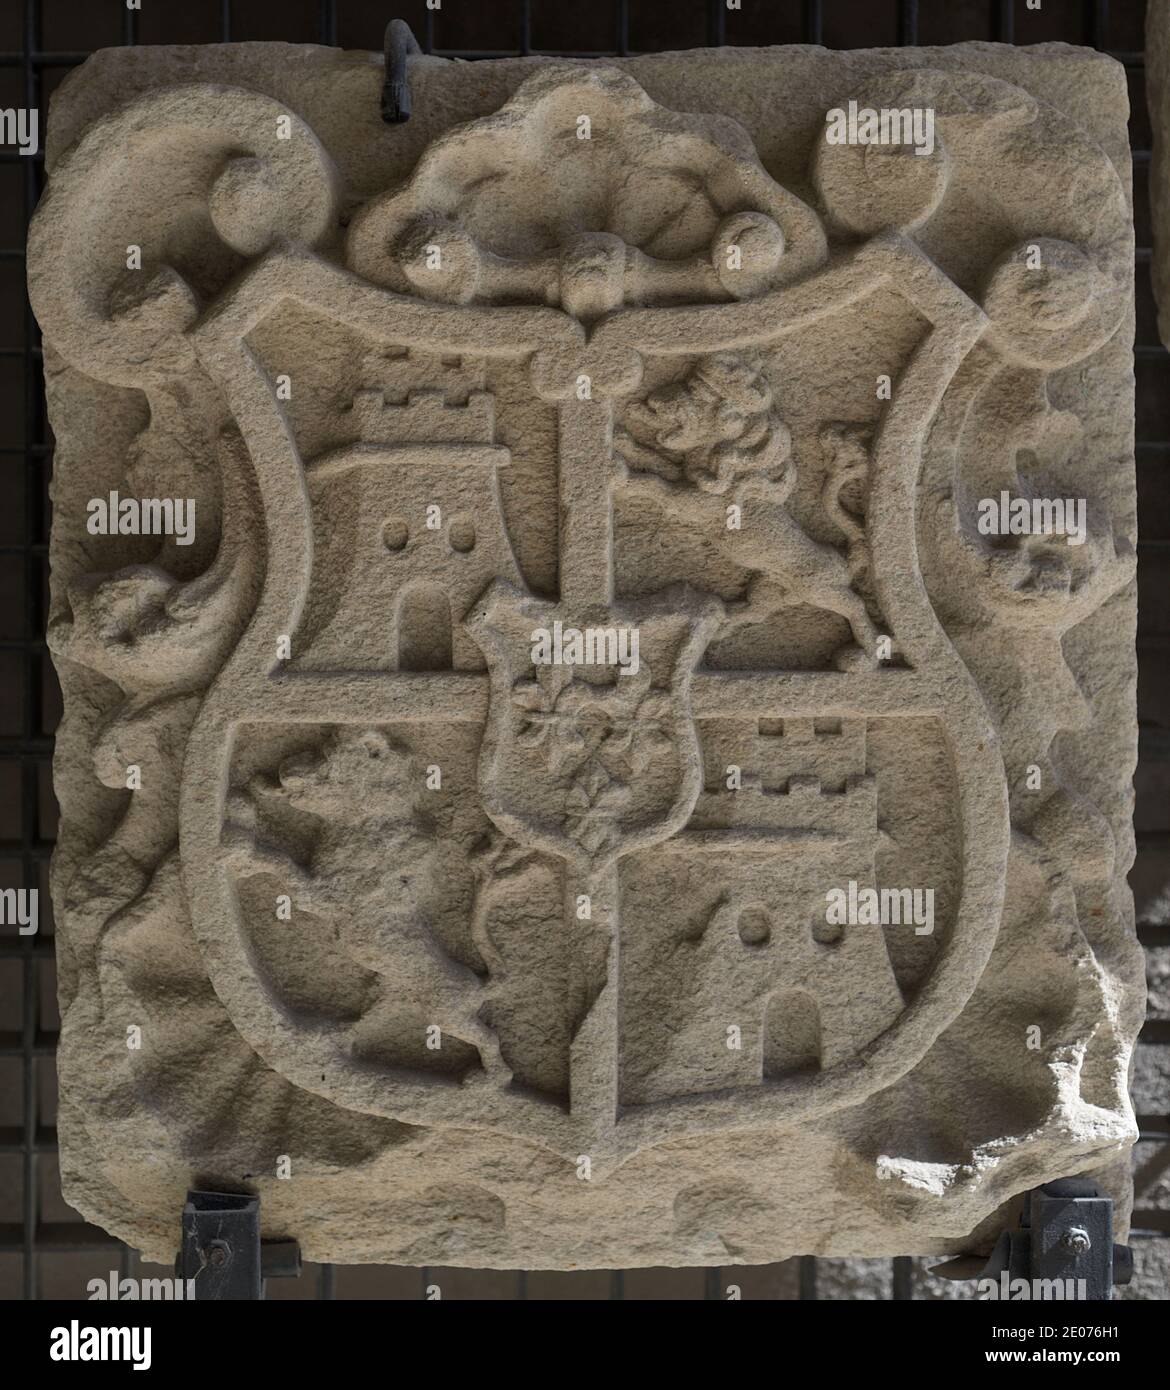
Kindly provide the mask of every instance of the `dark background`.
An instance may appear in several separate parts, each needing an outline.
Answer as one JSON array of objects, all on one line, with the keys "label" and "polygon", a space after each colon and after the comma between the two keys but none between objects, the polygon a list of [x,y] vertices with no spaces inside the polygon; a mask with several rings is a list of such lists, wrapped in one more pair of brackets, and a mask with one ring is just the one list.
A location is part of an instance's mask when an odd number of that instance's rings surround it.
[{"label": "dark background", "polygon": [[[467,58],[541,52],[601,55],[727,44],[819,43],[836,48],[994,40],[1023,44],[1059,40],[1102,48],[1124,64],[1129,78],[1137,234],[1137,464],[1139,499],[1139,710],[1142,755],[1136,778],[1138,853],[1132,879],[1150,965],[1151,1007],[1139,1046],[1133,1089],[1143,1137],[1135,1149],[1135,1279],[1122,1298],[1170,1298],[1170,693],[1166,575],[1170,564],[1170,357],[1158,342],[1150,284],[1149,149],[1143,58],[1144,0],[1043,0],[1039,12],[1018,0],[746,0],[737,13],[718,0],[445,0],[437,13],[420,0],[143,0],[141,13],[127,11],[122,0],[0,0],[0,108],[38,107],[43,141],[49,97],[67,72],[95,49],[110,45],[275,40],[380,49],[388,20],[405,18],[426,50]],[[35,937],[0,936],[0,1298],[84,1298],[87,1279],[139,1269],[135,1254],[85,1222],[60,1197],[56,1158],[54,1049],[58,1024],[52,930],[46,875],[58,820],[49,767],[61,698],[44,642],[52,439],[43,411],[39,337],[24,292],[24,236],[42,185],[43,162],[0,150],[0,886],[41,889],[41,932]],[[270,1281],[268,1297],[420,1298],[426,1285],[439,1283],[444,1297],[724,1298],[732,1282],[749,1298],[934,1299],[972,1296],[971,1287],[937,1280],[924,1260],[829,1260],[810,1257],[768,1267],[563,1273],[308,1267],[300,1280]]]}]

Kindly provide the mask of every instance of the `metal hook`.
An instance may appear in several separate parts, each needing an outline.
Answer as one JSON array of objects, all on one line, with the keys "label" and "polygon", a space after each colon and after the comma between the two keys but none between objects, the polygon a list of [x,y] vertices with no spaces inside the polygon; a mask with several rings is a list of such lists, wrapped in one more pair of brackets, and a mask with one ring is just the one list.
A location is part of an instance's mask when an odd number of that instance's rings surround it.
[{"label": "metal hook", "polygon": [[411,99],[407,71],[408,55],[422,53],[421,48],[408,24],[400,19],[394,19],[387,26],[384,45],[384,59],[385,75],[381,99],[382,120],[390,124],[400,124],[409,120],[411,113]]}]

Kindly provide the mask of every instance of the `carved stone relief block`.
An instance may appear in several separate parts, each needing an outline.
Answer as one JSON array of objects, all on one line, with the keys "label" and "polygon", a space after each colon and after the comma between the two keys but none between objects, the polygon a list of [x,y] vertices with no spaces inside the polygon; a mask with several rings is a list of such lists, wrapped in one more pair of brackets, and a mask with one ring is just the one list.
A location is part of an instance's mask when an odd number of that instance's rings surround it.
[{"label": "carved stone relief block", "polygon": [[1125,1203],[1118,1162],[1135,1135],[1125,1079],[1143,1002],[1126,876],[1135,749],[1131,227],[1124,74],[1112,61],[1064,46],[857,52],[770,48],[595,62],[412,60],[413,120],[382,125],[376,56],[241,45],[99,53],[65,84],[50,113],[49,186],[29,246],[57,445],[50,638],[67,700],[55,768],[63,822],[54,866],[62,1003],[60,1140],[68,1200],[154,1259],[170,1259],[189,1185],[259,1191],[267,1234],[296,1237],[311,1260],[547,1268],[760,1263],[795,1255],[945,1254],[987,1247],[1012,1196],[1044,1180],[1091,1170]]}]

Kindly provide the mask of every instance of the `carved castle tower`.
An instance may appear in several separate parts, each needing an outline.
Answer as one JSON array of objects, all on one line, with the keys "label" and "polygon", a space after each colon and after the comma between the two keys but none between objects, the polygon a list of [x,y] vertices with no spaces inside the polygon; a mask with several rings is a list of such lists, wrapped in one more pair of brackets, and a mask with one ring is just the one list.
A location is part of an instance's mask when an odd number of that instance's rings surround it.
[{"label": "carved castle tower", "polygon": [[[860,1049],[895,1020],[903,1006],[880,926],[836,926],[826,922],[826,892],[854,880],[860,887],[875,886],[875,856],[878,840],[876,782],[866,771],[866,720],[794,718],[704,722],[705,786],[687,828],[657,852],[703,854],[719,895],[699,937],[683,946],[692,953],[687,972],[694,995],[689,1018],[654,1074],[652,1085],[672,1094],[685,1072],[691,1090],[750,1084],[829,1067]],[[728,1028],[738,1029],[738,1047],[728,1045]],[[854,988],[858,978],[868,981],[864,992]]]},{"label": "carved castle tower", "polygon": [[[351,442],[314,457],[305,470],[312,501],[319,574],[338,573],[337,601],[329,613],[311,614],[308,669],[427,670],[482,669],[482,655],[460,626],[466,611],[493,578],[501,577],[522,584],[501,509],[498,470],[510,463],[510,451],[494,444],[494,397],[483,388],[483,366],[462,360],[405,355],[383,360],[382,376],[389,384],[358,390],[343,418]],[[360,588],[339,582],[350,571],[374,578],[374,583]]]}]

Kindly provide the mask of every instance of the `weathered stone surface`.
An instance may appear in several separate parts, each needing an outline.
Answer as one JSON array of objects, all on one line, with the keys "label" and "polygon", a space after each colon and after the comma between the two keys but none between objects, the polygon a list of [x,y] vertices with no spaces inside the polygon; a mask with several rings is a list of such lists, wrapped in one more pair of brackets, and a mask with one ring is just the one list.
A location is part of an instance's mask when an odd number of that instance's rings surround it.
[{"label": "weathered stone surface", "polygon": [[954,1279],[943,1277],[932,1271],[939,1261],[928,1259],[914,1259],[911,1272],[911,1295],[914,1300],[925,1301],[973,1301],[980,1298],[978,1280],[974,1278]]},{"label": "weathered stone surface", "polygon": [[1134,1265],[1133,1275],[1130,1283],[1116,1290],[1115,1297],[1129,1301],[1164,1301],[1170,1288],[1170,1238],[1163,1236],[1136,1238],[1132,1245]]},{"label": "weathered stone surface", "polygon": [[816,1263],[816,1298],[825,1300],[872,1301],[889,1300],[893,1297],[891,1261],[884,1260],[841,1259],[821,1259]]},{"label": "weathered stone surface", "polygon": [[[183,1193],[193,1183],[259,1190],[268,1234],[296,1236],[309,1259],[542,1269],[772,1262],[791,1256],[942,1255],[989,1247],[1015,1194],[1045,1179],[1096,1170],[1125,1205],[1121,1157],[1135,1134],[1125,1081],[1143,997],[1127,887],[1134,744],[1131,218],[1123,72],[1110,60],[1065,46],[860,52],[724,51],[600,63],[415,61],[412,123],[382,126],[376,56],[246,45],[100,53],[64,85],[50,116],[50,184],[30,241],[30,292],[44,331],[56,454],[51,638],[67,700],[55,770],[64,820],[53,871],[60,946],[62,1171],[71,1203],[157,1260],[170,1257]],[[933,149],[827,143],[826,112],[849,103],[933,113]],[[90,534],[89,503],[120,497],[195,499],[194,538]],[[980,501],[1001,496],[1084,499],[1081,536],[981,534]],[[534,663],[536,634],[560,625],[633,641],[584,665]],[[830,895],[849,887],[920,907],[919,919],[833,922]]]},{"label": "weathered stone surface", "polygon": [[1167,1100],[1170,1095],[1170,1047],[1141,1043],[1136,1047],[1131,1085],[1131,1091],[1134,1107],[1140,1115],[1161,1115],[1167,1112]]},{"label": "weathered stone surface", "polygon": [[1146,952],[1146,962],[1148,997],[1148,1013],[1151,1018],[1160,1019],[1170,1019],[1170,946],[1149,947]]}]

